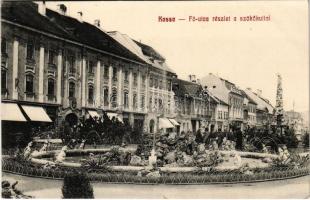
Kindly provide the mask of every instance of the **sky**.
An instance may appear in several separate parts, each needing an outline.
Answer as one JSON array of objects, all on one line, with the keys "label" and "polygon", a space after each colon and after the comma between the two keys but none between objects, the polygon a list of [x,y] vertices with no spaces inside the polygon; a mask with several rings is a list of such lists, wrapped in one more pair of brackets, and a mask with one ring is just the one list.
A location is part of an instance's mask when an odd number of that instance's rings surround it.
[{"label": "sky", "polygon": [[[269,99],[271,103],[275,105],[277,81],[277,73],[281,74],[282,78],[284,105],[285,110],[293,109],[297,111],[309,111],[309,57],[308,8],[307,1],[224,1],[160,2],[127,2],[122,1],[88,2],[46,2],[47,7],[56,10],[58,4],[64,3],[67,7],[68,16],[78,17],[77,12],[83,11],[83,20],[93,24],[95,19],[100,19],[102,28],[106,31],[118,31],[151,46],[164,56],[168,65],[175,70],[179,78],[188,79],[188,74],[195,74],[199,79],[211,73],[229,80],[244,89],[249,87],[253,90],[261,89],[263,96]],[[270,16],[270,21],[250,22],[239,21],[239,17],[250,15]],[[209,22],[189,22],[189,16],[201,17],[199,16],[209,17]],[[213,16],[231,16],[231,21],[212,22]],[[158,22],[159,16],[176,18],[176,22]],[[235,15],[237,21],[232,20]],[[186,20],[178,20],[180,17]]]}]

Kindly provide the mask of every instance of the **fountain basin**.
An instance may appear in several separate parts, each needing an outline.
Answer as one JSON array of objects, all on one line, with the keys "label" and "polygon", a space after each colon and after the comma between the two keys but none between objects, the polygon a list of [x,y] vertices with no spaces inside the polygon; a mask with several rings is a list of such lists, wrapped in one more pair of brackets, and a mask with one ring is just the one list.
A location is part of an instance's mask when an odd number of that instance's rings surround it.
[{"label": "fountain basin", "polygon": [[[50,151],[44,152],[37,152],[32,154],[31,162],[40,165],[44,165],[48,164],[74,168],[78,168],[82,167],[82,163],[78,161],[80,161],[87,158],[90,153],[97,154],[103,154],[111,150],[113,147],[106,147],[108,148],[94,149],[80,149],[68,150],[66,153],[66,157],[65,161],[58,163],[55,162],[51,159],[61,151],[59,150]],[[261,161],[262,158],[276,158],[279,156],[272,154],[261,153],[251,152],[237,152],[241,156],[242,160],[242,165],[248,163],[248,168],[265,168],[270,165]],[[158,167],[163,172],[194,172],[200,170],[205,171],[209,171],[211,167],[200,167],[168,166]],[[126,171],[137,172],[143,170],[148,170],[151,168],[148,166],[107,166],[107,168],[113,171]],[[240,166],[234,166],[234,162],[230,156],[226,162],[220,163],[218,166],[212,167],[218,171],[233,170],[240,168]],[[132,147],[130,148],[119,148],[120,151],[135,153],[136,148]],[[228,151],[218,151],[221,153],[228,156],[236,152]]]}]

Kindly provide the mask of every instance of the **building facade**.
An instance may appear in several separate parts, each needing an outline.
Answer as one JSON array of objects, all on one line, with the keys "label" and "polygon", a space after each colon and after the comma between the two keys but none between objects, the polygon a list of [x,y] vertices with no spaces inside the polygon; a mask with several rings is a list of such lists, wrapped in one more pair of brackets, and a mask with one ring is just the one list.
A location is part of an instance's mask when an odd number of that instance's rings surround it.
[{"label": "building facade", "polygon": [[163,117],[170,114],[173,109],[172,77],[176,75],[165,64],[165,59],[161,56],[150,46],[134,41],[144,57],[139,56],[124,46],[107,33],[102,30],[98,21],[93,24],[85,23],[82,18],[76,19],[66,15],[66,7],[61,4],[57,12],[46,8],[43,2],[38,4],[30,2],[4,2],[2,6],[2,49],[1,53],[2,59],[2,102],[13,103],[20,105],[30,105],[34,108],[41,107],[55,124],[66,122],[74,125],[81,116],[100,116],[104,110],[110,116],[116,116],[120,120],[130,124],[134,127],[144,129],[149,132],[152,127],[153,123],[156,131],[159,116]]},{"label": "building facade", "polygon": [[289,110],[291,111],[286,111],[284,114],[284,124],[285,124],[294,130],[296,136],[299,141],[303,140],[302,139],[303,134],[305,134],[307,130],[305,126],[304,125],[302,114],[293,110]]},{"label": "building facade", "polygon": [[212,129],[214,129],[216,116],[216,110],[217,100],[205,89],[194,79],[196,78],[192,78],[188,81],[179,79],[173,79],[173,87],[175,106],[175,117],[176,121],[181,125],[179,131],[190,132],[195,132],[202,128],[205,131],[209,131]]},{"label": "building facade", "polygon": [[257,128],[270,124],[272,124],[274,116],[274,107],[270,104],[268,100],[262,97],[262,92],[263,91],[259,90],[256,92],[252,91],[252,89],[250,88],[248,88],[244,90],[245,94],[254,102],[256,103],[256,127],[259,127]]},{"label": "building facade", "polygon": [[244,107],[243,112],[244,112],[243,116],[244,124],[245,128],[251,128],[255,126],[256,126],[257,122],[256,109],[257,111],[257,103],[251,98],[242,90],[242,94],[244,97],[244,101],[243,105]]}]

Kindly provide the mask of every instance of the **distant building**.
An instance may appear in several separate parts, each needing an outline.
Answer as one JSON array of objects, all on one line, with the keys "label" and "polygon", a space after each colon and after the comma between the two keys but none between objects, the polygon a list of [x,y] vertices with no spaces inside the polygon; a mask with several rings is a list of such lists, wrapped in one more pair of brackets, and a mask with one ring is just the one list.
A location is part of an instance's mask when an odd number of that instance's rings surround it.
[{"label": "distant building", "polygon": [[252,99],[256,104],[256,126],[258,127],[262,127],[263,125],[270,124],[273,122],[274,111],[274,107],[270,104],[268,100],[262,97],[262,91],[260,90],[256,91],[258,92],[254,92],[249,88],[248,88],[244,90],[244,91],[248,97]]},{"label": "distant building", "polygon": [[244,119],[244,123],[246,127],[255,127],[257,123],[256,114],[257,107],[257,103],[248,95],[243,91],[242,92],[242,93],[244,97],[244,116],[243,114]]},{"label": "distant building", "polygon": [[[237,86],[229,81],[219,77],[211,73],[210,74],[202,78],[200,82],[203,86],[207,86],[208,90],[215,96],[223,102],[229,106],[227,111],[224,109],[223,111],[219,110],[219,116],[223,115],[223,119],[225,119],[229,121],[229,129],[243,129],[243,109],[244,97],[241,90],[237,88]],[[220,113],[223,112],[225,113]]]},{"label": "distant building", "polygon": [[307,128],[304,125],[302,114],[298,112],[292,110],[290,111],[286,111],[284,114],[284,124],[288,125],[289,127],[294,129],[295,134],[298,140],[300,140],[302,139],[302,135],[306,132]]},{"label": "distant building", "polygon": [[217,100],[212,96],[207,91],[203,89],[201,85],[197,83],[194,77],[191,77],[190,81],[187,81],[179,79],[173,79],[173,89],[175,101],[175,118],[180,125],[180,131],[190,131],[195,132],[202,127],[205,131],[209,131],[214,128],[215,124]]}]

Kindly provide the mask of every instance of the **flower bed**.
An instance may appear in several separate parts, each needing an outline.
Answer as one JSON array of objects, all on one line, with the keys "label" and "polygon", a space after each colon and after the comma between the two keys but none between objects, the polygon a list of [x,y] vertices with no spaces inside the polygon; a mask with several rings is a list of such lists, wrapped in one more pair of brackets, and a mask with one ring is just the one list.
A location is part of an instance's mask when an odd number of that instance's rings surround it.
[{"label": "flower bed", "polygon": [[[110,183],[121,183],[152,184],[204,184],[227,183],[238,183],[249,182],[266,181],[298,177],[308,175],[310,171],[308,165],[307,167],[297,168],[277,168],[255,169],[251,175],[242,173],[236,170],[218,172],[214,169],[210,168],[207,170],[202,170],[198,169],[194,172],[180,172],[172,173],[168,171],[162,170],[160,177],[155,177],[137,176],[134,171],[129,172],[109,171],[109,169],[100,171],[93,170],[88,172],[89,180]],[[2,170],[5,172],[13,173],[27,176],[56,179],[63,179],[67,173],[74,173],[78,170],[86,170],[84,169],[76,169],[65,167],[66,168],[44,169],[37,165],[25,164],[23,165],[14,160],[9,158],[2,159]]]}]

